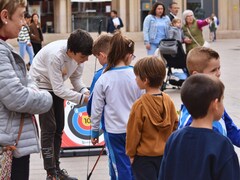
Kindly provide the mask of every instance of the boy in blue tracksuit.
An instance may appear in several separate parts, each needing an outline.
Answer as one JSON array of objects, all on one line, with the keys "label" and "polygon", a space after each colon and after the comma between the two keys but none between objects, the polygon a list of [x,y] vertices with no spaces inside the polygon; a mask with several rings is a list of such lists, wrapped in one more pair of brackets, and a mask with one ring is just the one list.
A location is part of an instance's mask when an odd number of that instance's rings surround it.
[{"label": "boy in blue tracksuit", "polygon": [[95,73],[90,87],[90,91],[91,95],[90,94],[89,100],[87,106],[87,112],[89,116],[91,116],[91,112],[92,98],[92,94],[95,84],[99,78],[102,74],[104,69],[106,68],[107,64],[107,57],[110,47],[110,41],[112,36],[107,34],[104,34],[100,36],[94,41],[92,51],[93,55],[96,56],[96,57],[101,65],[102,65],[102,68],[101,68]]},{"label": "boy in blue tracksuit", "polygon": [[[202,73],[211,75],[215,76],[219,78],[220,76],[220,59],[219,54],[215,51],[209,48],[200,47],[196,47],[188,53],[187,60],[187,67],[190,75],[198,73]],[[213,129],[223,135],[228,137],[234,145],[240,147],[240,130],[234,123],[231,118],[227,113],[225,108],[222,118],[218,121],[214,121],[213,124]],[[181,111],[179,121],[179,129],[188,126],[192,123],[192,118],[191,116],[184,105],[181,106]]]},{"label": "boy in blue tracksuit", "polygon": [[[110,47],[110,41],[112,37],[112,36],[108,34],[106,34],[99,36],[95,41],[94,40],[92,52],[93,54],[97,58],[99,62],[102,66],[95,74],[92,81],[90,88],[90,94],[91,92],[87,106],[87,112],[90,118],[91,116],[91,110],[93,94],[93,90],[95,85],[97,81],[103,73],[103,72],[107,65],[107,59]],[[111,158],[109,158],[109,167],[110,175],[113,174],[114,174],[114,170],[111,164]],[[105,132],[104,121],[104,113],[102,113],[101,122],[101,127]],[[109,156],[108,149],[107,145],[106,147],[108,156]],[[105,134],[104,135],[104,140],[106,141],[107,137],[106,139]]]}]

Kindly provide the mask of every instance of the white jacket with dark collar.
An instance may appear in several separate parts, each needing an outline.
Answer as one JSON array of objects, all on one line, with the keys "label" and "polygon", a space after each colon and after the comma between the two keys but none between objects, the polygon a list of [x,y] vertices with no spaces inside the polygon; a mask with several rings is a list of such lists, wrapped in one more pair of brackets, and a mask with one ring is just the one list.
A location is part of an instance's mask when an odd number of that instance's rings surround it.
[{"label": "white jacket with dark collar", "polygon": [[[54,92],[55,95],[63,99],[68,100],[77,104],[83,104],[85,97],[84,93],[88,91],[85,84],[83,83],[82,78],[83,73],[84,63],[79,64],[74,60],[70,58],[67,54],[67,40],[58,40],[53,42],[52,42],[42,48],[39,52],[34,58],[29,73],[32,78],[38,85],[40,89],[45,89]],[[74,89],[71,89],[63,83],[69,78]]]},{"label": "white jacket with dark collar", "polygon": [[39,152],[40,149],[35,125],[33,122],[31,114],[38,114],[43,113],[48,111],[52,105],[52,98],[50,94],[46,91],[38,89],[36,84],[31,80],[27,74],[25,64],[22,58],[14,51],[12,47],[8,45],[5,41],[0,40],[0,107],[0,146],[9,145],[13,145],[17,138],[20,124],[21,114],[24,113],[25,115],[23,128],[21,136],[17,146],[17,150],[14,151],[14,157],[20,157],[34,153]]}]

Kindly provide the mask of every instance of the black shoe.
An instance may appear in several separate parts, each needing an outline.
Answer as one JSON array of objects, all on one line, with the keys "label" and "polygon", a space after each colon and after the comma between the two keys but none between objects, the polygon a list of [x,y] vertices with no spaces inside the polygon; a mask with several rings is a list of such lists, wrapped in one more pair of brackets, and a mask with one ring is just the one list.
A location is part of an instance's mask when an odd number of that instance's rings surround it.
[{"label": "black shoe", "polygon": [[59,178],[55,175],[47,175],[47,176],[46,180],[59,180]]},{"label": "black shoe", "polygon": [[59,180],[78,180],[78,179],[74,177],[70,177],[65,169],[61,169],[63,170],[58,170],[57,173]]}]

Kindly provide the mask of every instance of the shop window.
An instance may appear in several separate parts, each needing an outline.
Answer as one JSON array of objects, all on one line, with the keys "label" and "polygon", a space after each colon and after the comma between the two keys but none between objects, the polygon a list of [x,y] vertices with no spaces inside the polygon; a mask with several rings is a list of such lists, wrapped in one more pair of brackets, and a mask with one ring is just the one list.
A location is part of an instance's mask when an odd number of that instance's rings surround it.
[{"label": "shop window", "polygon": [[98,32],[99,26],[102,25],[102,30],[105,31],[106,31],[107,24],[107,20],[110,14],[110,10],[111,2],[96,2],[86,3],[76,2],[72,2],[72,13],[73,19],[72,17],[73,30],[79,28],[83,29],[90,32]]}]

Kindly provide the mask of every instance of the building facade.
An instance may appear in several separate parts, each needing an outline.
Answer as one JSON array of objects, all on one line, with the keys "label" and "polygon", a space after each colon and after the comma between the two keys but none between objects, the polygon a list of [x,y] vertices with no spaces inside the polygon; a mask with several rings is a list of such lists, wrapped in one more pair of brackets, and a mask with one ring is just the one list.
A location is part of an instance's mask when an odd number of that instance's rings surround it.
[{"label": "building facade", "polygon": [[[100,24],[102,30],[105,31],[107,24],[107,20],[112,9],[117,10],[119,15],[123,21],[124,25],[123,31],[130,32],[137,32],[142,31],[143,20],[150,10],[153,3],[158,0],[28,0],[28,11],[31,13],[36,12],[40,14],[42,27],[45,32],[68,33],[75,29],[79,28],[84,29],[90,32],[98,32]],[[216,14],[220,21],[220,30],[240,30],[240,0],[174,0],[180,7],[178,16],[181,18],[182,12],[186,9],[192,9],[197,17],[203,19],[210,16],[212,12]],[[161,0],[165,5],[168,10],[168,4],[173,0]]]}]

